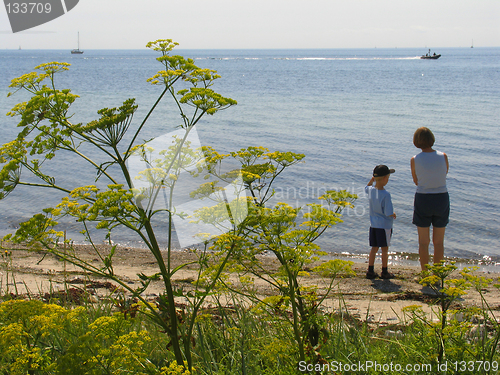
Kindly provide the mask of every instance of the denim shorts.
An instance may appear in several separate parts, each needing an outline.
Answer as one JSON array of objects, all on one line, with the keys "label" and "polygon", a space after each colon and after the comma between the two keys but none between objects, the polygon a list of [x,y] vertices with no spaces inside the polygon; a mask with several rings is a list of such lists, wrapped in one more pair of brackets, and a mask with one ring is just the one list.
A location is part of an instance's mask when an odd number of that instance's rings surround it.
[{"label": "denim shorts", "polygon": [[413,223],[418,227],[430,227],[431,225],[434,227],[446,227],[449,221],[450,206],[449,195],[446,191],[446,193],[430,194],[415,193],[414,206]]}]

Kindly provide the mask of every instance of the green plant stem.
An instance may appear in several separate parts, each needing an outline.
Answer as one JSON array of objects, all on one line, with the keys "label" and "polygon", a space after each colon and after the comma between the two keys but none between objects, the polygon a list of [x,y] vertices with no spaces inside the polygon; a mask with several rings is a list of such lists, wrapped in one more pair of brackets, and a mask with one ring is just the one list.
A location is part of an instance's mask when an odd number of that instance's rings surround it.
[{"label": "green plant stem", "polygon": [[[179,330],[172,283],[170,274],[166,267],[152,227],[148,219],[144,224],[147,233],[150,240],[151,245],[150,249],[154,256],[159,267],[165,287],[165,291],[167,295],[168,309],[171,320],[171,333],[170,337],[175,357],[178,365],[183,366],[184,364],[184,359],[181,350],[181,346],[179,341],[178,332]],[[170,252],[169,248],[168,252]]]},{"label": "green plant stem", "polygon": [[[194,306],[187,332],[187,338],[191,338],[193,333],[194,326],[196,317],[198,312],[206,298],[209,294],[208,292],[214,289],[215,285],[219,279],[221,274],[230,258],[231,257],[236,246],[236,242],[233,242],[223,261],[219,266],[217,272],[210,285],[207,287],[205,292],[202,296]],[[190,350],[186,350],[187,355],[189,356],[188,360],[189,370],[192,371],[192,363],[191,352]]]},{"label": "green plant stem", "polygon": [[174,79],[170,84],[171,85],[166,85],[166,86],[160,95],[147,114],[138,128],[129,144],[125,153],[125,160],[127,160],[130,155],[130,151],[134,144],[140,132],[144,126],[148,119],[155,109],[156,107],[162,99],[165,94],[169,89],[180,77],[180,76]]},{"label": "green plant stem", "polygon": [[[105,175],[114,183],[116,183],[113,178],[109,175],[99,166],[91,159],[79,151],[74,147],[60,146],[61,149],[73,152],[79,156],[83,159],[87,161],[92,165],[98,170]],[[91,139],[81,132],[77,131],[68,120],[64,121],[59,121],[60,124],[64,126],[78,134],[86,140],[91,143],[96,147],[114,159],[113,155],[96,143]],[[50,137],[63,145],[64,144],[63,140],[53,136],[53,135],[38,128],[36,125],[35,128],[45,135]],[[27,166],[27,163],[23,163],[23,165]]]},{"label": "green plant stem", "polygon": [[21,182],[21,180],[18,184],[20,185],[37,187],[52,188],[56,189],[69,194],[71,191],[68,190],[63,188],[56,185],[42,184],[35,183]]}]

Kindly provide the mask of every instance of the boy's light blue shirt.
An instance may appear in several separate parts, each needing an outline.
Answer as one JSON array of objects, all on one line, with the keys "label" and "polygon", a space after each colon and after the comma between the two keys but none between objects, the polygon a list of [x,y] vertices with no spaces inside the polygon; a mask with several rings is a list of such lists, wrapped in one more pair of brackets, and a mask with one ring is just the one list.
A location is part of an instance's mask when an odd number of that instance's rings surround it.
[{"label": "boy's light blue shirt", "polygon": [[365,186],[365,193],[368,194],[370,215],[370,219],[371,227],[375,228],[392,229],[393,225],[393,219],[392,215],[394,214],[392,202],[390,193],[385,190],[379,190],[372,186]]}]

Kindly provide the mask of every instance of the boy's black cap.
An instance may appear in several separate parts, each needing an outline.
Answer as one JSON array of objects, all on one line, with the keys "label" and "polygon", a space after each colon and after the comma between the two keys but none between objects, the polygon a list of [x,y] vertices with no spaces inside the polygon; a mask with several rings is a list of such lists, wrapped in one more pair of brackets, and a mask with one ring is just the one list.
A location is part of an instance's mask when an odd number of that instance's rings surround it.
[{"label": "boy's black cap", "polygon": [[394,169],[390,169],[385,165],[379,165],[375,167],[373,171],[373,177],[382,177],[390,174],[395,172],[395,170]]}]

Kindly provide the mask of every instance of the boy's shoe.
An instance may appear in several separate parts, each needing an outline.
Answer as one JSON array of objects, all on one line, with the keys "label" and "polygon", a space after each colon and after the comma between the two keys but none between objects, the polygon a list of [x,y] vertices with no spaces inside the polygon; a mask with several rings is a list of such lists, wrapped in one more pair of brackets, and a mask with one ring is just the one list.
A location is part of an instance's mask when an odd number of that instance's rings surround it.
[{"label": "boy's shoe", "polygon": [[379,277],[377,273],[373,271],[368,271],[366,274],[366,278],[369,279],[374,279]]},{"label": "boy's shoe", "polygon": [[380,278],[383,279],[393,279],[395,277],[394,274],[393,274],[389,272],[385,272],[387,273],[382,272]]}]

